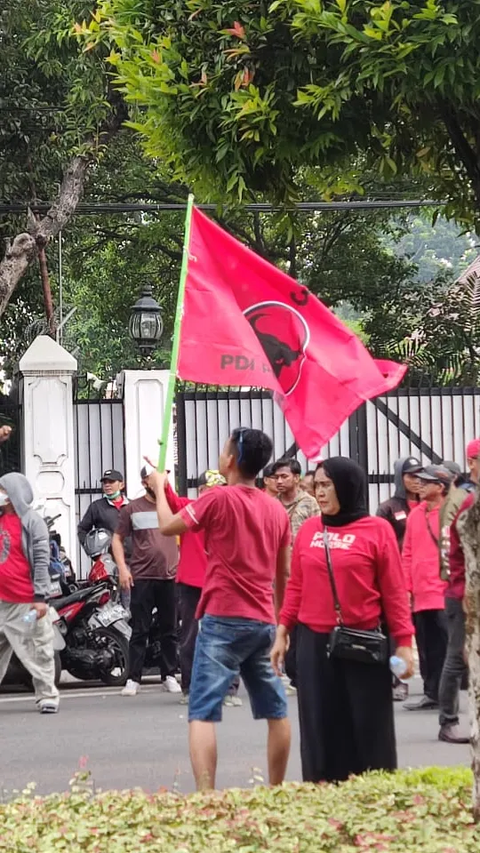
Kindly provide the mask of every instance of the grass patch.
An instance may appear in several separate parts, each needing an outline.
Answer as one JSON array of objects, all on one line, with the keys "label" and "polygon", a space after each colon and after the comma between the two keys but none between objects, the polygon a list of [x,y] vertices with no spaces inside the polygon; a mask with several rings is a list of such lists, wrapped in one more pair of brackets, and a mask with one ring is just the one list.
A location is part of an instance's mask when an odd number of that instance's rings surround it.
[{"label": "grass patch", "polygon": [[101,793],[93,796],[81,786],[70,793],[42,798],[26,795],[0,806],[0,850],[12,853],[54,853],[58,851],[100,853],[210,853],[273,851],[277,853],[354,853],[360,851],[383,853],[480,853],[480,826],[473,825],[470,808],[472,777],[469,770],[428,768],[392,774],[372,773],[337,786],[288,784],[278,789],[259,787],[249,790],[232,789],[222,792],[181,796],[166,791],[150,795],[139,790]]}]

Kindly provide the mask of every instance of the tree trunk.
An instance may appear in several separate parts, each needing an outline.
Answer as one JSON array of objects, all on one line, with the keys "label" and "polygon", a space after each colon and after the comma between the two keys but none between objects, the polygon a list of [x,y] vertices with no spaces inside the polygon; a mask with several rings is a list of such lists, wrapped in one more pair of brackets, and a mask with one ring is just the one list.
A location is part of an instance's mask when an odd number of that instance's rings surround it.
[{"label": "tree trunk", "polygon": [[465,557],[466,579],[465,605],[467,614],[466,623],[467,648],[469,672],[469,709],[472,761],[472,768],[474,776],[473,795],[473,815],[476,822],[480,822],[480,490],[478,486],[474,505],[459,517],[457,525]]},{"label": "tree trunk", "polygon": [[41,277],[44,301],[45,313],[48,326],[48,330],[52,337],[55,336],[56,328],[54,311],[51,287],[45,248],[41,247],[38,252],[38,257]]},{"label": "tree trunk", "polygon": [[28,231],[16,236],[0,263],[0,316],[4,312],[17,285],[29,266],[51,239],[57,235],[60,230],[64,229],[74,212],[82,196],[88,162],[87,158],[83,156],[76,156],[70,163],[65,173],[56,201],[42,219],[38,221],[30,214]]},{"label": "tree trunk", "polygon": [[73,156],[64,174],[57,198],[43,218],[38,221],[30,213],[27,231],[16,236],[7,248],[4,258],[0,263],[0,316],[3,314],[16,287],[30,265],[39,255],[51,239],[57,236],[60,230],[64,230],[73,215],[82,196],[88,167],[97,159],[99,152],[106,147],[119,130],[128,116],[127,109],[120,93],[109,87],[107,99],[113,111],[98,135],[84,143],[85,154]]}]

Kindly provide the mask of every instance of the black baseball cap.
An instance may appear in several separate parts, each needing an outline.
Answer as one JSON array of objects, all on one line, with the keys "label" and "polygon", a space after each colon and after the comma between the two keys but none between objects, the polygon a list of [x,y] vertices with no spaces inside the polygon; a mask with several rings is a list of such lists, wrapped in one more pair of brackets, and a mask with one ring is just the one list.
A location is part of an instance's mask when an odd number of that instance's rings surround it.
[{"label": "black baseball cap", "polygon": [[114,482],[117,481],[123,482],[124,480],[123,474],[119,470],[113,469],[109,469],[104,472],[101,479],[102,483],[106,481]]},{"label": "black baseball cap", "polygon": [[449,486],[454,478],[450,471],[442,465],[430,465],[425,467],[422,471],[418,472],[416,476],[421,480],[425,482],[435,482],[445,486]]},{"label": "black baseball cap", "polygon": [[417,458],[413,457],[408,457],[405,461],[402,468],[402,474],[415,474],[422,470],[423,466],[421,462]]}]

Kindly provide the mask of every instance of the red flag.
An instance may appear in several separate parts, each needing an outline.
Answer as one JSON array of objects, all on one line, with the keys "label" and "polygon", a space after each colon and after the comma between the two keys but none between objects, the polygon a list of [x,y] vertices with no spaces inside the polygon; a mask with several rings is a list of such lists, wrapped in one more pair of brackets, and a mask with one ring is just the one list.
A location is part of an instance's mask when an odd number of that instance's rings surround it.
[{"label": "red flag", "polygon": [[406,370],[405,366],[386,361],[375,361],[358,338],[328,309],[304,287],[240,243],[194,207],[192,216],[189,247],[189,256],[180,344],[178,376],[192,381],[229,386],[255,386],[268,388],[274,391],[297,442],[307,457],[315,457],[353,411],[364,401],[397,387]]}]

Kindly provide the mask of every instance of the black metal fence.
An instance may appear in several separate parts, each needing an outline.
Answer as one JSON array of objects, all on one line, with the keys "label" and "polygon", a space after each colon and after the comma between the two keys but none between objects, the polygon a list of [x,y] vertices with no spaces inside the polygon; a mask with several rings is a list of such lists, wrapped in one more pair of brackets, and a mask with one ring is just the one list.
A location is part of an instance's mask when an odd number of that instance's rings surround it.
[{"label": "black metal fence", "polygon": [[[373,512],[378,504],[389,496],[393,479],[393,464],[399,457],[415,455],[425,464],[445,459],[456,461],[463,469],[465,465],[465,446],[472,438],[480,436],[480,387],[403,387],[362,405],[348,420],[322,451],[322,456],[345,455],[357,460],[368,474],[370,508]],[[198,477],[203,470],[217,466],[219,453],[224,442],[233,429],[241,425],[262,429],[271,436],[274,446],[274,459],[287,455],[298,458],[304,471],[313,466],[299,450],[279,408],[275,404],[270,393],[256,389],[225,389],[200,386],[180,385],[176,397],[176,430],[178,469],[178,484],[181,494],[195,495]]]},{"label": "black metal fence", "polygon": [[[100,497],[102,493],[101,478],[104,471],[115,468],[125,472],[125,453],[123,399],[112,395],[114,389],[105,383],[100,389],[94,387],[92,383],[83,382],[74,386],[74,427],[75,449],[75,507],[77,519],[81,519],[92,501]],[[89,563],[79,546],[76,565],[86,570]],[[106,390],[108,396],[103,396]]]}]

